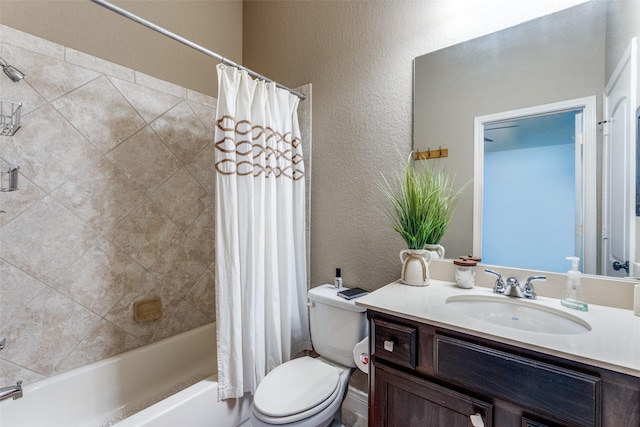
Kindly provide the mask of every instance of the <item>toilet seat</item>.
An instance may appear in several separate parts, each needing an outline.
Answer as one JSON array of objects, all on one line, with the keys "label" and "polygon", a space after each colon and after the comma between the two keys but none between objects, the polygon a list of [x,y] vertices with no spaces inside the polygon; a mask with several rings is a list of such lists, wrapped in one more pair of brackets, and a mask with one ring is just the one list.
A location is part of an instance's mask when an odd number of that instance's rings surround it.
[{"label": "toilet seat", "polygon": [[341,389],[340,382],[341,369],[310,357],[301,357],[280,365],[268,374],[259,385],[254,396],[253,404],[255,416],[265,422],[272,424],[283,424],[290,423],[310,417],[326,408],[337,399]]}]

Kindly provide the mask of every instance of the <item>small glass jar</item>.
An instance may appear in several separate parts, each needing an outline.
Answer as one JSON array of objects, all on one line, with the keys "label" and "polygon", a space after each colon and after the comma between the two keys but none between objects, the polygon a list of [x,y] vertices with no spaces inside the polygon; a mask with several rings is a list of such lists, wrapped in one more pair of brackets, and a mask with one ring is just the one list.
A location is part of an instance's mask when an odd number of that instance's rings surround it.
[{"label": "small glass jar", "polygon": [[453,262],[456,267],[455,276],[456,283],[458,287],[469,289],[474,287],[474,283],[475,267],[477,265],[477,261],[471,259],[465,258],[456,259]]}]

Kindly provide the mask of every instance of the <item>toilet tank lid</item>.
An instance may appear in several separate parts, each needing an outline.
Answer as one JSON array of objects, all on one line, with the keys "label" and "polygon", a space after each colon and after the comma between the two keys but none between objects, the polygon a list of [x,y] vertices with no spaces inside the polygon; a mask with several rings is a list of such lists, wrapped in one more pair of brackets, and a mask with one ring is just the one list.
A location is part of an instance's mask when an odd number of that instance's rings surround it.
[{"label": "toilet tank lid", "polygon": [[[308,293],[308,297],[309,301],[322,303],[334,306],[343,309],[356,312],[366,312],[366,308],[355,305],[355,300],[347,300],[337,295],[338,290],[332,285],[326,284],[313,288],[311,288]],[[344,287],[339,289],[340,290],[349,289]]]}]

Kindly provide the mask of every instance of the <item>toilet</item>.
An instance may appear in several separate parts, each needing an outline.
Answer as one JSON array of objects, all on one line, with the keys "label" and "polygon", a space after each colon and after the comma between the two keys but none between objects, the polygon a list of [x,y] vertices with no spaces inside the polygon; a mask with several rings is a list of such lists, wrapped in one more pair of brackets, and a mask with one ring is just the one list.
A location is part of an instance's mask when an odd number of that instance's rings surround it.
[{"label": "toilet", "polygon": [[353,350],[357,343],[368,335],[368,325],[366,319],[366,309],[355,305],[354,300],[346,300],[338,296],[336,288],[331,285],[323,285],[309,290],[308,295],[310,310],[310,330],[314,349],[321,357],[315,358],[306,356],[291,360],[273,369],[258,386],[254,395],[251,414],[251,426],[256,427],[283,425],[289,427],[322,427],[331,425],[335,416],[338,421],[342,402],[346,394],[349,377],[356,366]]}]

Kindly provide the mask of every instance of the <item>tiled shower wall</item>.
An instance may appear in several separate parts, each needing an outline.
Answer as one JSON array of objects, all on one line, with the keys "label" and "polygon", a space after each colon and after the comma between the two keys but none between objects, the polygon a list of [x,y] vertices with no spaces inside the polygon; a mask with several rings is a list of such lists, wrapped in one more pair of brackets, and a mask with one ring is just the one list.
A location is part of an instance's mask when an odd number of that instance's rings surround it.
[{"label": "tiled shower wall", "polygon": [[[0,137],[0,161],[20,166],[20,191],[0,194],[0,209],[8,212],[0,215],[0,337],[7,337],[7,348],[0,352],[0,385],[8,385],[18,380],[30,383],[188,330],[215,320],[214,270],[214,210],[213,127],[216,99],[27,34],[5,26],[0,26],[0,55],[28,76],[18,84],[0,77],[0,98],[23,102],[22,127],[13,137]],[[162,298],[163,318],[141,324],[133,320],[133,302],[158,297]],[[300,121],[308,163],[310,159],[310,98],[300,105]]]}]

